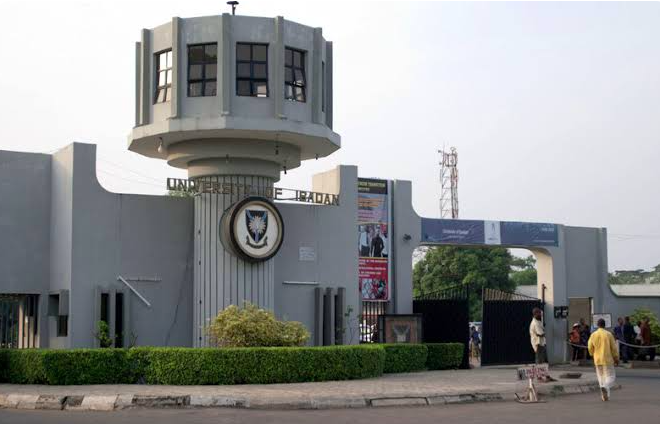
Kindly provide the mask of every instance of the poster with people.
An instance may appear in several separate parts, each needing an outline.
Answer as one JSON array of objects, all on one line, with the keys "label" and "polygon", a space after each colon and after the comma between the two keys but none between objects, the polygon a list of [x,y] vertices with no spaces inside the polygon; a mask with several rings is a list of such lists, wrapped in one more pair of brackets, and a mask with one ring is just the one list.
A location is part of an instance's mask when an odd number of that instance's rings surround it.
[{"label": "poster with people", "polygon": [[389,218],[390,207],[388,193],[388,182],[385,180],[365,179],[360,178],[358,182],[358,243],[357,247],[359,258],[359,287],[363,300],[372,301],[389,301],[389,268],[388,257],[390,249],[389,240],[390,223]]}]

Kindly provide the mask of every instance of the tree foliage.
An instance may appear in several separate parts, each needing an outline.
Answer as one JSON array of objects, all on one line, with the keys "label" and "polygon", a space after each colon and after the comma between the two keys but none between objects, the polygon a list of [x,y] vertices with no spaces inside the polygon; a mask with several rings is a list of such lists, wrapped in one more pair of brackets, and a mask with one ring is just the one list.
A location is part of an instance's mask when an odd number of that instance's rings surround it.
[{"label": "tree foliage", "polygon": [[640,321],[642,321],[646,318],[649,318],[649,323],[652,335],[651,336],[651,344],[653,345],[660,344],[660,323],[657,317],[654,312],[649,309],[645,308],[639,308],[635,309],[632,315],[630,315],[631,322],[635,324]]},{"label": "tree foliage", "polygon": [[513,258],[507,249],[499,247],[483,248],[473,248],[450,246],[441,246],[430,249],[423,259],[416,264],[413,271],[413,292],[415,296],[432,293],[448,287],[459,285],[470,285],[472,292],[470,306],[472,320],[481,320],[481,297],[483,288],[494,288],[506,291],[513,291],[516,286],[509,276]]},{"label": "tree foliage", "polygon": [[518,257],[513,257],[511,265],[511,270],[510,277],[516,287],[523,285],[537,285],[537,280],[536,259],[532,254],[524,258]]},{"label": "tree foliage", "polygon": [[302,323],[294,321],[278,321],[272,312],[260,308],[247,302],[243,308],[231,305],[219,313],[207,329],[212,342],[219,347],[258,347],[281,346],[300,346],[306,343],[310,335]]}]

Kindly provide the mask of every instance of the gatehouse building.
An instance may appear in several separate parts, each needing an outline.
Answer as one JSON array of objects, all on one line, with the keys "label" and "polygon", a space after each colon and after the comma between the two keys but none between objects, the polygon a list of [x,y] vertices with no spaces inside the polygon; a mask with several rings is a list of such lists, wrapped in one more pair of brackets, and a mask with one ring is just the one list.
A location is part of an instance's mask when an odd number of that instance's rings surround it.
[{"label": "gatehouse building", "polygon": [[[209,346],[204,326],[224,308],[249,302],[274,311],[279,318],[302,322],[311,333],[311,345],[349,344],[389,337],[386,316],[412,326],[398,334],[403,342],[424,339],[425,328],[435,324],[427,319],[404,321],[416,312],[412,291],[412,252],[421,245],[503,246],[529,248],[537,258],[539,281],[536,297],[543,302],[552,362],[565,360],[567,321],[597,313],[619,314],[635,306],[660,307],[660,298],[618,297],[608,288],[606,230],[556,224],[422,218],[412,209],[412,183],[386,177],[362,178],[356,166],[341,166],[313,176],[311,191],[278,186],[280,175],[339,150],[342,140],[333,128],[333,43],[324,38],[322,30],[284,19],[227,15],[177,18],[151,29],[143,29],[135,48],[135,125],[128,136],[128,149],[188,171],[188,179],[163,181],[163,186],[184,196],[151,196],[107,192],[96,179],[96,146],[75,142],[51,154],[0,151],[0,347],[78,348],[99,346],[95,336],[97,321],[107,321],[115,347],[138,345],[171,346]],[[568,307],[568,317],[552,313],[559,306]]]}]

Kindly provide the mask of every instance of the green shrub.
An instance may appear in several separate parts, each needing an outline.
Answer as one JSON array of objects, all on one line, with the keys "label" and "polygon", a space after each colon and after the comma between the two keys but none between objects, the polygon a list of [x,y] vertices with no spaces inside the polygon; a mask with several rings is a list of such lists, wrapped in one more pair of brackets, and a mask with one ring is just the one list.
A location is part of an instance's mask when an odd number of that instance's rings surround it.
[{"label": "green shrub", "polygon": [[638,321],[642,321],[647,318],[649,318],[649,324],[651,331],[651,344],[653,345],[660,344],[660,324],[657,317],[653,311],[649,309],[645,308],[639,308],[634,310],[633,314],[629,317],[631,321],[635,326]]},{"label": "green shrub", "polygon": [[426,345],[428,350],[427,369],[432,370],[457,369],[462,363],[464,352],[464,345],[461,343],[430,343]]},{"label": "green shrub", "polygon": [[152,384],[192,385],[213,384],[259,384],[356,379],[382,376],[386,353],[381,346],[368,345],[362,346],[239,348],[160,348],[146,347],[126,349],[27,350],[23,349],[0,351],[0,364],[6,363],[6,382],[18,384],[45,384],[60,385],[83,384],[133,384],[141,381]]},{"label": "green shrub", "polygon": [[220,312],[207,329],[212,342],[219,347],[259,347],[282,346],[303,346],[309,338],[309,333],[300,322],[290,321],[278,321],[272,312],[260,308],[247,302],[242,310],[233,304]]},{"label": "green shrub", "polygon": [[421,344],[411,344],[402,343],[398,344],[382,344],[385,351],[385,360],[383,373],[399,373],[419,371],[426,369],[426,365],[428,353],[427,345]]}]

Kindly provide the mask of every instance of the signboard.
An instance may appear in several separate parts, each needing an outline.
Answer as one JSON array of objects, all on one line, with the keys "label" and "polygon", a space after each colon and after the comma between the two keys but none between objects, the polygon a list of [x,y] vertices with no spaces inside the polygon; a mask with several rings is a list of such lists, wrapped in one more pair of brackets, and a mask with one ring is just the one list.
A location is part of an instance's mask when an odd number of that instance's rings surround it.
[{"label": "signboard", "polygon": [[285,201],[291,201],[321,205],[339,206],[339,195],[333,194],[276,187],[264,187],[255,185],[191,179],[185,179],[167,178],[167,191],[184,192],[194,194],[211,194],[234,195],[240,197],[263,197],[270,200]]},{"label": "signboard", "polygon": [[422,243],[433,244],[497,245],[516,246],[526,247],[531,246],[558,246],[558,228],[556,224],[469,220],[422,218],[421,239]]},{"label": "signboard", "polygon": [[316,252],[314,247],[310,246],[300,246],[299,249],[299,261],[306,262],[315,262],[316,260]]},{"label": "signboard", "polygon": [[390,291],[389,283],[390,279],[389,253],[391,249],[390,242],[390,218],[391,200],[389,196],[389,182],[384,180],[366,179],[358,179],[358,206],[357,245],[359,261],[358,275],[359,289],[363,300],[370,301],[389,301]]},{"label": "signboard", "polygon": [[220,237],[225,247],[236,255],[249,262],[259,262],[267,260],[274,256],[282,245],[284,231],[284,226],[282,217],[275,205],[266,198],[256,197],[248,197],[238,202],[226,211],[221,220],[220,227]]},{"label": "signboard", "polygon": [[612,328],[612,318],[611,314],[607,313],[603,313],[601,314],[593,314],[592,317],[592,323],[595,327],[596,326],[599,319],[604,319],[605,321],[605,328]]},{"label": "signboard", "polygon": [[549,365],[546,363],[542,364],[535,364],[529,365],[522,367],[517,368],[517,375],[520,380],[535,379],[543,379],[549,376]]}]

